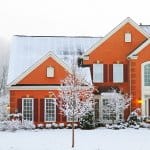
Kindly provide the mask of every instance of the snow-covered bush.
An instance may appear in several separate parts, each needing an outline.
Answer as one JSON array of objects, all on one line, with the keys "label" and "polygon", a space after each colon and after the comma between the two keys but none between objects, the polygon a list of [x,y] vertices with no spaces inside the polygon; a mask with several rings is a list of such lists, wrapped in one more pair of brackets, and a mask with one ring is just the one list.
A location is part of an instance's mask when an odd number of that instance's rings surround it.
[{"label": "snow-covered bush", "polygon": [[[70,123],[69,122],[66,126],[67,129],[72,129],[72,124]],[[78,128],[78,124],[76,123],[74,123],[74,127],[75,129]]]},{"label": "snow-covered bush", "polygon": [[32,121],[24,120],[22,122],[22,129],[35,129],[35,126]]},{"label": "snow-covered bush", "polygon": [[45,127],[47,129],[49,129],[53,126],[50,124],[46,124]]},{"label": "snow-covered bush", "polygon": [[141,122],[140,125],[141,128],[150,128],[150,124],[149,123]]},{"label": "snow-covered bush", "polygon": [[21,122],[20,120],[7,120],[9,121],[4,121],[0,122],[0,130],[3,131],[7,130],[11,131],[15,131],[21,129],[34,129],[35,127],[35,125],[30,121],[25,121]]},{"label": "snow-covered bush", "polygon": [[93,111],[90,111],[88,112],[83,116],[80,118],[80,125],[81,129],[91,129],[95,128],[94,116]]},{"label": "snow-covered bush", "polygon": [[16,114],[13,113],[8,115],[10,120],[22,120],[22,114],[20,113],[14,113]]},{"label": "snow-covered bush", "polygon": [[131,113],[128,118],[127,120],[129,124],[129,126],[132,126],[130,127],[135,126],[138,124],[139,126],[141,119],[139,117],[137,112],[135,111],[131,112]]},{"label": "snow-covered bush", "polygon": [[52,123],[51,128],[53,129],[57,129],[58,128],[58,124],[56,123]]},{"label": "snow-covered bush", "polygon": [[62,129],[65,127],[64,123],[59,123],[58,126],[61,130]]},{"label": "snow-covered bush", "polygon": [[67,130],[68,129],[72,129],[72,125],[70,123],[66,125]]},{"label": "snow-covered bush", "polygon": [[8,104],[5,102],[0,102],[0,121],[3,121],[8,119],[8,112],[7,108]]},{"label": "snow-covered bush", "polygon": [[44,128],[44,124],[37,124],[37,128],[42,129]]}]

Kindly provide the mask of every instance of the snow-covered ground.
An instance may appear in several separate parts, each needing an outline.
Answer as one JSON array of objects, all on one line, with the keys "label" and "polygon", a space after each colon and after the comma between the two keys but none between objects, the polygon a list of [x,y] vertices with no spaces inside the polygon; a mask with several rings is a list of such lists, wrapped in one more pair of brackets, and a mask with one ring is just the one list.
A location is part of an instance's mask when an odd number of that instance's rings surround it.
[{"label": "snow-covered ground", "polygon": [[[91,130],[84,130],[76,129],[75,132],[75,142],[76,148],[75,146],[74,150],[149,150],[150,130],[150,129],[138,129],[140,130],[128,128],[130,129],[128,129],[114,130],[102,128],[97,128],[99,129]],[[0,131],[0,150],[71,150],[71,130],[69,129],[37,129],[35,130],[19,130],[15,132],[4,131]]]}]

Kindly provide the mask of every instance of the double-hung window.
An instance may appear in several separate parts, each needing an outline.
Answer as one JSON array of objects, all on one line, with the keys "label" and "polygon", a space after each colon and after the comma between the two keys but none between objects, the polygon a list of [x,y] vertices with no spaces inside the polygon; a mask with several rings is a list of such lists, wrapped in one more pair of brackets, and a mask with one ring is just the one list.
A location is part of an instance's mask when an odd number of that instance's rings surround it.
[{"label": "double-hung window", "polygon": [[122,83],[124,79],[123,68],[123,64],[113,64],[113,82],[116,83]]},{"label": "double-hung window", "polygon": [[45,122],[55,122],[56,120],[56,99],[54,98],[45,98]]},{"label": "double-hung window", "polygon": [[23,98],[22,101],[22,108],[23,120],[26,120],[33,121],[33,98]]},{"label": "double-hung window", "polygon": [[103,69],[104,71],[103,66],[103,64],[93,64],[93,82],[96,83],[103,83],[104,81],[104,74],[103,76],[104,72]]}]

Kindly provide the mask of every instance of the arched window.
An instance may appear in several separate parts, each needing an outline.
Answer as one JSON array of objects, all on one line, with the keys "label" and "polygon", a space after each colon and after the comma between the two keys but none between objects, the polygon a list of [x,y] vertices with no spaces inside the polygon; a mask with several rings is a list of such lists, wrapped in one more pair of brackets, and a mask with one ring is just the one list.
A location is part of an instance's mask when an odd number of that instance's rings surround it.
[{"label": "arched window", "polygon": [[146,64],[145,66],[144,64],[144,86],[150,86],[150,64]]}]

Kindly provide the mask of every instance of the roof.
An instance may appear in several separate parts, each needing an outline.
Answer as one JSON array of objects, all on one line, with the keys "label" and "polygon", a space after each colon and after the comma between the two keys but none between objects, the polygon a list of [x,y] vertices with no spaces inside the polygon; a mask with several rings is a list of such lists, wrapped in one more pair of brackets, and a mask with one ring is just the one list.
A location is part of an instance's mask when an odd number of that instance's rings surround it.
[{"label": "roof", "polygon": [[41,64],[46,60],[51,57],[52,58],[65,69],[70,73],[72,73],[71,69],[60,59],[54,54],[50,51],[46,54],[46,55],[39,60],[33,65],[29,67],[26,71],[19,75],[19,77],[17,77],[14,81],[10,83],[10,85],[14,85],[18,83],[20,81],[30,73]]},{"label": "roof", "polygon": [[69,66],[71,63],[73,58],[78,57],[76,56],[81,55],[91,47],[102,38],[98,37],[75,37],[55,36],[32,36],[16,35],[12,37],[12,42],[10,56],[9,64],[8,77],[7,84],[9,84],[15,80],[22,74],[24,73],[32,66],[43,57],[50,51],[51,51],[59,58],[63,61]]},{"label": "roof", "polygon": [[146,33],[150,35],[150,25],[139,25]]}]

